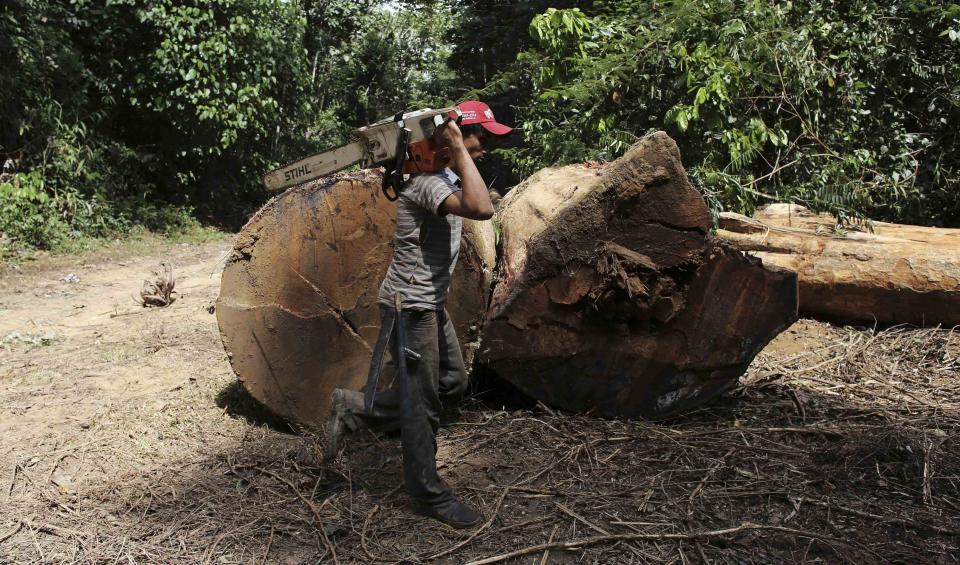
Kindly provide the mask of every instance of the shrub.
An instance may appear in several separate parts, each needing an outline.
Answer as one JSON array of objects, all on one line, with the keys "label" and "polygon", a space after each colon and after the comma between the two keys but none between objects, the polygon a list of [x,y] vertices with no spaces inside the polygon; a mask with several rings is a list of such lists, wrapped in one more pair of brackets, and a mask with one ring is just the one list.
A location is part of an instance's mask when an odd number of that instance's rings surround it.
[{"label": "shrub", "polygon": [[769,2],[764,0],[678,0],[671,2],[596,2],[597,15],[591,18],[578,10],[549,10],[532,20],[530,31],[538,46],[520,54],[517,67],[502,77],[501,83],[521,84],[526,93],[520,109],[527,146],[509,156],[526,172],[550,163],[617,157],[638,136],[651,129],[667,129],[677,140],[691,174],[715,205],[749,213],[761,201],[792,200],[840,214],[940,225],[960,225],[960,157],[955,150],[960,122],[960,4],[925,0],[889,3],[870,0]]}]

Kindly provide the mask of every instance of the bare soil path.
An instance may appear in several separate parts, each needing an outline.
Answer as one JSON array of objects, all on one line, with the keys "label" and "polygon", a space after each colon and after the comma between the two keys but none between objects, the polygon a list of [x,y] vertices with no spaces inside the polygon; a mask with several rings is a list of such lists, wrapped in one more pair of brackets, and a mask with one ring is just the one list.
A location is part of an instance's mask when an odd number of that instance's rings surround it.
[{"label": "bare soil path", "polygon": [[[475,396],[441,433],[438,458],[444,476],[458,492],[481,507],[489,519],[479,530],[458,532],[413,515],[400,486],[397,438],[366,434],[352,439],[334,463],[321,461],[322,441],[306,430],[293,431],[261,409],[235,383],[210,310],[218,293],[220,269],[229,241],[195,245],[158,245],[146,250],[118,248],[77,257],[52,259],[0,273],[0,563],[172,563],[459,562],[502,558],[518,563],[741,562],[957,562],[960,552],[960,333],[946,330],[842,328],[804,320],[777,338],[759,357],[737,390],[695,414],[661,423],[606,420],[505,401],[502,393]],[[168,308],[143,308],[135,303],[141,282],[163,260],[173,265],[179,298]],[[63,281],[72,272],[80,281]]]},{"label": "bare soil path", "polygon": [[[97,259],[2,279],[0,287],[0,339],[5,339],[0,354],[3,402],[7,414],[0,419],[0,435],[38,446],[54,438],[60,441],[84,436],[91,427],[101,425],[114,409],[127,409],[133,404],[166,400],[164,393],[195,381],[199,375],[230,375],[230,369],[216,343],[216,324],[208,310],[216,298],[219,279],[218,259],[229,249],[223,241],[202,245],[176,245],[163,248],[160,255]],[[177,299],[169,308],[143,308],[136,301],[142,282],[162,260],[174,265]],[[80,280],[67,283],[64,278],[73,273]]]}]

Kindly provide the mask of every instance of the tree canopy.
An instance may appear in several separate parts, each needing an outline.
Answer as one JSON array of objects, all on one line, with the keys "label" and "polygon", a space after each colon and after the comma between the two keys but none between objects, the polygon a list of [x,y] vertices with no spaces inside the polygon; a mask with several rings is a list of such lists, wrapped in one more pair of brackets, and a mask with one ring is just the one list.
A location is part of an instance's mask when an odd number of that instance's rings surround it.
[{"label": "tree canopy", "polygon": [[714,208],[750,212],[757,204],[790,199],[854,220],[872,218],[935,225],[960,226],[960,165],[956,150],[960,110],[960,4],[941,1],[810,0],[787,2],[715,0],[636,1],[380,0],[73,0],[12,0],[0,6],[0,56],[8,65],[0,80],[0,251],[32,246],[53,247],[75,235],[111,235],[139,226],[168,230],[195,219],[235,226],[266,199],[258,177],[273,165],[342,141],[349,130],[404,109],[453,103],[470,96],[488,100],[500,117],[515,121],[521,133],[500,150],[501,178],[517,178],[550,164],[615,158],[643,133],[665,128],[678,142],[691,176]]}]

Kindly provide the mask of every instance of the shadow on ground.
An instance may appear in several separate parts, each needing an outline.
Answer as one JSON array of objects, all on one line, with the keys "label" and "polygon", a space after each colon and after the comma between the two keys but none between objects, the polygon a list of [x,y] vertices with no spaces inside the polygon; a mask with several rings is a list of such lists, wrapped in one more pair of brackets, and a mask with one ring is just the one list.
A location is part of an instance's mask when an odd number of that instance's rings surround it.
[{"label": "shadow on ground", "polygon": [[224,409],[229,416],[241,419],[252,425],[259,426],[266,426],[276,431],[284,433],[296,433],[297,430],[282,418],[274,413],[265,405],[252,396],[242,385],[239,381],[233,381],[218,392],[215,399],[216,406]]}]

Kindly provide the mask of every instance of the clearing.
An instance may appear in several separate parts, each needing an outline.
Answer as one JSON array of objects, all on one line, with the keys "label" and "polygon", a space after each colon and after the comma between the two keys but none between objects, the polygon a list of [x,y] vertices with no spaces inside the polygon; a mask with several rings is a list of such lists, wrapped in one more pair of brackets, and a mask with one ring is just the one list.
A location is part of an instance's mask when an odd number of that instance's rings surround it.
[{"label": "clearing", "polygon": [[[398,439],[367,434],[352,439],[333,466],[321,462],[322,442],[308,430],[291,430],[263,409],[237,385],[222,348],[212,310],[229,241],[163,245],[148,249],[117,247],[77,257],[44,259],[0,274],[0,562],[214,562],[218,563],[411,562],[493,562],[511,557],[517,563],[738,562],[957,562],[960,550],[960,332],[940,329],[862,329],[802,320],[764,349],[736,390],[694,413],[660,423],[593,418],[526,404],[500,389],[477,392],[439,437],[441,472],[457,492],[480,506],[489,520],[473,531],[456,531],[414,515],[400,484]],[[132,299],[160,260],[173,265],[178,299],[168,308],[142,308]]]}]

